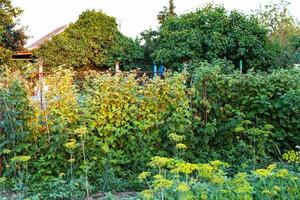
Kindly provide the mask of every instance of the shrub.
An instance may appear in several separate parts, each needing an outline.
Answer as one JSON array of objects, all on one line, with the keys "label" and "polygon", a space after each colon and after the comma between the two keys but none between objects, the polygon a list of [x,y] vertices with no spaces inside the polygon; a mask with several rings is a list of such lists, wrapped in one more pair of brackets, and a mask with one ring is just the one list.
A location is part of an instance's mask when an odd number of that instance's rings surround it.
[{"label": "shrub", "polygon": [[237,159],[241,162],[241,158],[253,158],[253,153],[258,157],[254,159],[258,162],[262,161],[262,157],[271,156],[278,159],[281,154],[279,151],[284,151],[296,146],[300,141],[299,133],[300,127],[299,119],[300,101],[300,72],[298,69],[282,70],[275,71],[270,74],[250,72],[242,75],[237,72],[225,72],[221,65],[217,64],[211,65],[207,63],[198,63],[198,68],[193,74],[192,82],[195,89],[194,110],[194,136],[191,140],[191,144],[195,145],[193,151],[202,153],[194,157],[200,157],[204,155],[203,148],[208,152],[210,157],[216,153],[215,159],[220,159],[220,157],[230,162]]},{"label": "shrub", "polygon": [[10,180],[15,178],[15,169],[20,169],[20,164],[11,169],[14,160],[21,158],[31,158],[26,160],[26,176],[29,183],[50,181],[60,176],[67,180],[71,180],[81,177],[85,180],[85,186],[88,194],[90,182],[97,186],[101,183],[103,190],[112,190],[117,180],[132,179],[138,173],[154,154],[169,155],[174,151],[168,139],[169,133],[185,134],[187,129],[190,125],[189,99],[187,97],[187,88],[185,84],[185,74],[174,74],[163,80],[159,78],[153,79],[146,78],[136,79],[135,73],[118,74],[114,75],[108,74],[100,75],[94,72],[88,72],[84,79],[74,81],[75,75],[69,70],[58,70],[54,73],[46,76],[44,84],[48,86],[49,90],[45,92],[45,109],[40,109],[40,103],[32,101],[30,90],[26,86],[26,80],[18,81],[20,74],[12,77],[9,71],[1,75],[3,82],[0,87],[1,102],[0,109],[4,117],[1,126],[3,131],[0,142],[5,176]]}]

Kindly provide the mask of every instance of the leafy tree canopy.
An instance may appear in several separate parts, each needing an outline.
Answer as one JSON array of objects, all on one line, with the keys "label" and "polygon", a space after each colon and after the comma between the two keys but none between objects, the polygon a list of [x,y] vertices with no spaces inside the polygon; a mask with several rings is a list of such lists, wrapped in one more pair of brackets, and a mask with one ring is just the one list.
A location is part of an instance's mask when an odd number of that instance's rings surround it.
[{"label": "leafy tree canopy", "polygon": [[289,11],[290,2],[286,0],[282,0],[278,3],[268,4],[256,11],[256,16],[258,17],[259,21],[263,26],[267,27],[269,31],[268,35],[270,40],[271,40],[279,45],[281,50],[280,54],[277,57],[277,62],[281,65],[297,63],[300,63],[300,56],[299,58],[300,51],[300,47],[299,43],[300,39],[300,26],[298,21],[293,17]]},{"label": "leafy tree canopy", "polygon": [[165,21],[168,17],[172,17],[176,16],[175,8],[176,8],[173,0],[169,0],[169,6],[168,8],[165,6],[162,11],[160,11],[157,17],[160,24],[164,23]]},{"label": "leafy tree canopy", "polygon": [[165,64],[169,67],[178,70],[182,68],[184,62],[196,60],[204,60],[211,61],[215,59],[226,59],[232,61],[235,66],[239,65],[241,59],[244,64],[244,69],[254,68],[264,70],[270,68],[274,63],[274,58],[276,54],[277,47],[274,47],[268,40],[267,33],[267,29],[260,25],[255,16],[249,16],[237,11],[228,12],[223,6],[217,6],[210,4],[205,7],[194,12],[188,13],[178,17],[169,18],[161,25],[158,35],[157,48],[153,54],[153,56],[156,62]]},{"label": "leafy tree canopy", "polygon": [[141,46],[143,49],[144,56],[143,65],[151,68],[153,64],[153,60],[152,55],[154,52],[157,46],[157,42],[158,32],[154,30],[150,29],[142,32],[141,35],[140,40]]},{"label": "leafy tree canopy", "polygon": [[123,68],[128,69],[132,67],[132,65],[136,64],[142,56],[142,52],[139,46],[138,42],[126,37],[119,32],[115,18],[111,17],[100,11],[89,10],[82,13],[77,21],[69,26],[63,33],[56,36],[51,40],[42,45],[35,53],[37,56],[42,58],[47,66],[52,67],[56,67],[63,64],[69,67],[75,67],[79,68],[86,67],[93,67],[105,69],[113,67],[116,61],[120,61]]},{"label": "leafy tree canopy", "polygon": [[21,14],[22,10],[13,6],[11,2],[11,0],[0,0],[0,60],[4,61],[8,59],[11,51],[21,50],[23,47],[27,38],[24,32],[25,28],[23,27],[17,27],[18,23],[17,24],[16,18]]}]

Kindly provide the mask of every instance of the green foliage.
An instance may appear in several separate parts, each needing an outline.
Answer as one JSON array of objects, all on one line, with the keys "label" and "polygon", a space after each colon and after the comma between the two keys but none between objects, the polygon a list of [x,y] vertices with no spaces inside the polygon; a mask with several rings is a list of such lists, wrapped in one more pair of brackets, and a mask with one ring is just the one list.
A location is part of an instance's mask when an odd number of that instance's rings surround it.
[{"label": "green foliage", "polygon": [[173,0],[169,0],[169,5],[168,9],[167,7],[164,7],[162,11],[160,11],[157,17],[160,24],[163,24],[166,20],[167,18],[176,16],[175,9],[176,8]]},{"label": "green foliage", "polygon": [[298,55],[299,51],[299,47],[300,29],[299,22],[290,14],[289,10],[290,2],[286,0],[282,0],[278,3],[274,3],[270,5],[266,5],[261,9],[256,11],[256,15],[259,21],[263,26],[267,27],[269,31],[268,36],[271,40],[279,46],[278,50],[279,50],[276,61],[279,66],[284,66],[290,64],[299,63],[299,59]]},{"label": "green foliage", "polygon": [[40,183],[36,183],[32,186],[32,190],[29,195],[28,195],[30,199],[54,199],[52,200],[61,199],[84,199],[85,195],[84,186],[84,179],[78,179],[67,181],[62,178],[56,178],[48,182]]},{"label": "green foliage", "polygon": [[107,69],[114,66],[116,61],[120,61],[124,69],[132,68],[134,64],[136,64],[142,56],[142,52],[137,42],[131,39],[126,37],[119,32],[115,18],[108,16],[100,11],[89,10],[82,13],[77,21],[69,26],[63,33],[56,36],[51,40],[42,45],[35,53],[37,57],[43,58],[45,63],[50,67],[59,67],[63,62],[65,66],[78,68],[87,67],[94,67],[102,69]]},{"label": "green foliage", "polygon": [[10,57],[10,52],[8,51],[13,51],[22,49],[24,45],[27,38],[24,33],[24,27],[20,28],[15,27],[18,25],[16,21],[16,18],[20,15],[22,11],[18,8],[13,7],[11,0],[0,0],[0,64],[7,62]]},{"label": "green foliage", "polygon": [[[194,73],[192,81],[195,88],[194,110],[195,108],[194,137],[191,143],[195,145],[193,152],[201,151],[197,147],[206,148],[209,153],[208,157],[212,156],[216,152],[217,158],[232,162],[238,158],[240,163],[242,158],[251,159],[255,154],[257,162],[261,162],[263,158],[270,155],[276,158],[281,156],[280,150],[284,151],[289,149],[300,143],[299,132],[300,89],[300,81],[299,77],[300,73],[299,69],[283,70],[274,71],[272,74],[258,73],[249,73],[242,75],[238,72],[230,73],[225,73],[221,66],[217,64],[213,65],[205,63],[198,63],[198,68]],[[203,152],[195,157],[204,156]]]},{"label": "green foliage", "polygon": [[145,30],[145,31],[141,33],[140,43],[142,44],[141,46],[143,50],[144,53],[143,58],[144,58],[143,63],[145,66],[149,67],[150,70],[145,69],[147,70],[145,71],[152,71],[152,67],[154,59],[153,58],[153,54],[157,47],[157,38],[158,34],[157,31],[155,31],[151,29],[147,30]]},{"label": "green foliage", "polygon": [[[58,70],[53,74],[49,74],[45,79],[45,85],[50,86],[45,95],[46,103],[46,110],[40,110],[40,104],[31,100],[30,94],[24,85],[20,85],[18,78],[22,76],[17,73],[13,77],[10,71],[3,73],[3,84],[0,91],[2,102],[0,107],[4,117],[0,125],[2,129],[1,138],[1,151],[4,157],[4,174],[10,181],[16,178],[15,171],[17,171],[24,186],[40,183],[49,182],[60,177],[68,182],[81,178],[85,182],[81,185],[88,195],[90,191],[90,184],[96,185],[104,191],[116,189],[121,190],[120,186],[131,187],[127,184],[120,184],[121,180],[134,180],[135,175],[142,170],[144,166],[154,154],[169,155],[174,151],[168,147],[172,145],[167,138],[169,133],[185,134],[190,124],[189,100],[186,93],[185,76],[181,74],[172,75],[164,80],[147,78],[137,79],[133,73],[112,75],[108,74],[101,75],[94,72],[86,72],[83,80],[77,80],[75,85],[73,74],[68,70]],[[8,80],[12,85],[7,84]]]},{"label": "green foliage", "polygon": [[[28,97],[28,91],[25,85],[25,81],[19,78],[20,74],[16,73],[13,75],[9,75],[13,72],[7,70],[3,76],[1,73],[0,80],[0,112],[2,115],[2,122],[0,125],[0,129],[2,130],[1,137],[0,148],[1,154],[4,150],[6,154],[5,160],[8,161],[13,157],[17,155],[23,155],[29,153],[30,147],[30,142],[24,142],[30,140],[30,122],[33,112],[33,110],[30,104]],[[14,170],[12,166],[9,171]]]},{"label": "green foliage", "polygon": [[277,3],[273,3],[269,5],[266,5],[262,8],[256,11],[256,15],[262,25],[268,28],[270,36],[275,36],[275,35],[284,37],[292,31],[296,30],[298,25],[295,18],[291,15],[289,11],[289,7],[291,3],[287,0],[281,0],[281,1]]},{"label": "green foliage", "polygon": [[268,167],[245,173],[241,172],[229,177],[226,172],[229,167],[229,165],[220,161],[213,161],[203,164],[194,164],[186,162],[182,160],[174,159],[170,158],[154,157],[149,165],[152,169],[152,173],[148,172],[143,172],[139,177],[140,181],[147,182],[149,188],[140,193],[141,199],[226,199],[230,200],[239,199],[297,199],[300,194],[299,177],[300,179],[299,173],[291,172],[286,169],[277,168],[276,164],[269,165]]},{"label": "green foliage", "polygon": [[267,30],[259,24],[258,20],[253,16],[248,16],[238,11],[234,11],[228,12],[224,7],[220,6],[209,5],[194,12],[188,13],[178,17],[169,18],[161,26],[158,35],[157,47],[154,53],[154,57],[157,62],[162,63],[171,68],[177,70],[182,70],[184,62],[189,62],[193,61],[206,60],[210,62],[216,59],[226,59],[230,61],[238,68],[241,59],[244,64],[244,70],[246,71],[251,68],[263,70],[267,70],[273,67],[277,49],[270,43],[267,37]]}]

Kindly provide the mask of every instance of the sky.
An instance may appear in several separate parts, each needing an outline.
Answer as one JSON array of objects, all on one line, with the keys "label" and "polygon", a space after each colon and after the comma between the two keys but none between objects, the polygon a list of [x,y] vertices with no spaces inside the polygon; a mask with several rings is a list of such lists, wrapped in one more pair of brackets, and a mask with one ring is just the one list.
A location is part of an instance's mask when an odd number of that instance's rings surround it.
[{"label": "sky", "polygon": [[[126,35],[135,38],[143,31],[150,28],[155,29],[158,27],[157,18],[157,14],[162,10],[164,6],[168,6],[169,0],[12,0],[14,6],[19,7],[24,10],[22,15],[20,17],[20,24],[27,27],[27,34],[32,37],[28,40],[27,45],[29,45],[53,30],[58,27],[75,21],[82,12],[88,9],[102,10],[107,14],[115,17],[120,25],[120,30]],[[224,5],[229,10],[235,9],[243,11],[248,14],[249,14],[254,10],[258,9],[260,5],[264,5],[272,1],[270,0],[213,0],[213,2]],[[174,0],[177,14],[182,14],[193,10],[204,5],[212,0]],[[299,13],[300,4],[300,0],[290,0],[291,4],[290,11],[296,18],[300,19],[300,11]],[[273,0],[273,2],[277,2],[280,0]]]}]

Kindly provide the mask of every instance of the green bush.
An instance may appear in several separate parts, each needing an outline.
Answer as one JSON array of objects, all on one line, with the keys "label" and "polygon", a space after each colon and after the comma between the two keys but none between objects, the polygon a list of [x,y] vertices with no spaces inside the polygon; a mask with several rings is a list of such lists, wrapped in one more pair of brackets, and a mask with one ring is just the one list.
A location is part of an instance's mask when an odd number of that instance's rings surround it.
[{"label": "green bush", "polygon": [[64,32],[56,36],[51,40],[46,42],[38,49],[34,51],[35,56],[42,59],[50,71],[52,68],[56,68],[61,65],[68,68],[72,67],[77,68],[88,68],[104,70],[110,68],[114,68],[116,60],[121,62],[121,67],[126,70],[131,69],[142,59],[143,53],[137,41],[134,40],[123,35],[119,30],[115,18],[108,16],[101,11],[87,10],[81,14],[76,22],[69,25]]},{"label": "green bush", "polygon": [[[187,88],[185,84],[185,76],[181,74],[174,74],[163,80],[159,78],[153,79],[146,78],[136,79],[135,73],[113,75],[109,74],[98,74],[94,72],[87,72],[82,80],[74,81],[74,74],[67,70],[58,70],[53,74],[48,75],[45,79],[45,84],[49,86],[49,90],[45,94],[46,103],[44,111],[40,109],[40,103],[31,100],[32,88],[26,87],[27,81],[20,78],[21,74],[8,72],[1,74],[0,97],[0,111],[4,114],[0,127],[2,131],[1,135],[0,148],[3,159],[2,163],[4,175],[8,181],[16,179],[25,186],[37,182],[47,182],[60,177],[66,180],[71,180],[82,177],[86,180],[83,186],[89,192],[89,184],[97,185],[103,190],[120,190],[119,181],[124,180],[134,180],[136,176],[144,167],[151,157],[157,154],[162,155],[169,155],[174,151],[168,138],[168,134],[173,133],[184,134],[189,126],[189,100],[187,96]],[[124,187],[129,187],[124,181]]]},{"label": "green bush", "polygon": [[[92,71],[74,73],[69,70],[58,69],[55,73],[46,75],[45,84],[50,88],[45,94],[46,103],[44,111],[40,107],[40,103],[32,100],[32,88],[38,83],[26,81],[18,71],[3,70],[0,76],[0,112],[2,112],[0,150],[4,176],[1,179],[1,185],[12,187],[26,196],[35,191],[47,198],[42,191],[48,183],[63,184],[72,191],[61,197],[66,199],[68,195],[74,195],[73,189],[78,191],[77,195],[87,196],[96,189],[106,191],[133,189],[140,189],[146,186],[137,182],[136,177],[138,173],[144,170],[146,165],[153,156],[177,157],[192,162],[208,162],[212,160],[224,160],[233,166],[225,171],[229,178],[239,172],[244,172],[264,166],[278,158],[287,150],[291,150],[300,143],[299,133],[299,107],[300,103],[299,84],[300,71],[296,69],[274,71],[272,74],[256,73],[241,74],[233,71],[227,63],[196,63],[196,70],[189,79],[191,85],[190,89],[186,74],[168,74],[165,79],[141,77],[137,79],[135,73],[100,74]],[[290,162],[298,161],[294,154],[286,153],[283,158]],[[62,195],[58,189],[54,195]],[[253,177],[247,175],[251,183]]]},{"label": "green bush", "polygon": [[248,16],[241,12],[237,11],[228,11],[222,6],[217,6],[210,4],[205,7],[189,13],[176,17],[169,17],[161,26],[157,35],[153,34],[153,40],[146,40],[150,47],[155,47],[152,56],[157,63],[162,63],[172,69],[181,71],[184,67],[184,62],[189,62],[203,60],[210,62],[216,59],[225,59],[230,61],[238,68],[241,59],[243,62],[245,71],[252,68],[265,71],[273,68],[276,63],[276,57],[279,51],[279,47],[270,42],[267,36],[268,31],[265,27],[261,26],[259,22],[255,16]]},{"label": "green bush", "polygon": [[215,159],[225,159],[229,162],[235,160],[241,160],[241,158],[253,158],[255,155],[257,162],[261,162],[263,157],[271,156],[277,159],[281,156],[282,151],[293,149],[296,145],[300,144],[299,130],[300,130],[300,69],[281,70],[275,71],[270,74],[262,73],[253,73],[241,74],[237,72],[226,72],[221,64],[198,63],[198,68],[193,74],[192,83],[195,89],[194,108],[195,112],[194,123],[194,135],[190,143],[194,145],[193,152],[202,152],[194,156],[198,158],[204,155],[203,148],[207,151],[209,156],[216,154]]}]

